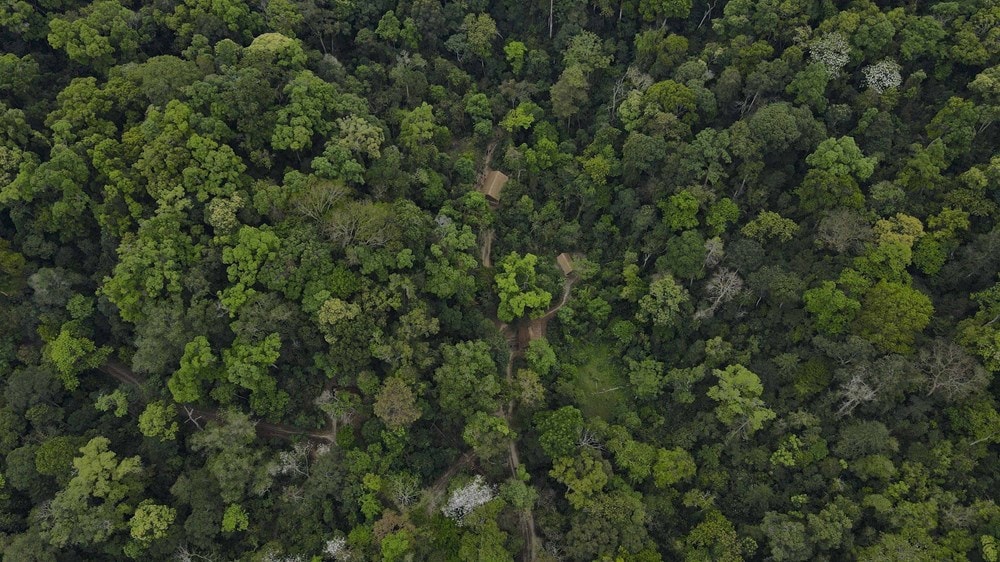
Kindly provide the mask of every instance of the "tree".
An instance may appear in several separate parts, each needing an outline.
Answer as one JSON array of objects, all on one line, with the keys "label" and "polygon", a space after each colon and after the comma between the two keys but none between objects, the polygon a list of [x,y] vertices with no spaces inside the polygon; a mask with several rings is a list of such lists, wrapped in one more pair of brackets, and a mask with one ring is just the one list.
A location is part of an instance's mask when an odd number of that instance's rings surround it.
[{"label": "tree", "polygon": [[652,282],[649,287],[649,292],[639,300],[639,310],[636,314],[636,319],[641,322],[651,320],[654,325],[663,328],[670,328],[678,326],[688,307],[690,297],[687,291],[668,274]]},{"label": "tree", "polygon": [[424,102],[411,110],[403,112],[400,124],[398,139],[401,146],[414,156],[416,165],[421,165],[427,162],[438,152],[434,142],[436,137],[448,131],[436,123],[433,106]]},{"label": "tree", "polygon": [[592,449],[585,449],[575,456],[566,456],[555,459],[548,475],[567,487],[566,498],[572,507],[579,510],[584,509],[594,501],[596,495],[603,490],[609,479],[606,461],[602,460],[597,452]]},{"label": "tree", "polygon": [[993,372],[1000,372],[1000,325],[998,321],[1000,317],[1000,282],[988,289],[974,294],[970,297],[979,305],[977,311],[973,317],[962,321],[959,326],[960,333],[959,342],[970,347],[982,358],[987,369]]},{"label": "tree", "polygon": [[678,277],[690,280],[702,277],[704,273],[704,264],[707,253],[705,240],[697,230],[686,230],[678,236],[671,237],[667,241],[662,258],[663,263],[668,270]]},{"label": "tree", "polygon": [[542,112],[541,108],[536,104],[532,102],[521,102],[514,108],[510,110],[500,122],[500,126],[510,133],[514,133],[517,130],[526,130],[530,129]]},{"label": "tree", "polygon": [[500,383],[497,377],[497,368],[490,354],[489,348],[484,341],[469,341],[442,346],[442,364],[434,371],[434,379],[437,385],[439,404],[444,412],[460,419],[466,419],[477,411],[491,412],[497,410],[497,397],[500,391]]},{"label": "tree", "polygon": [[538,286],[536,269],[538,258],[532,254],[526,254],[522,257],[512,251],[498,263],[498,271],[494,279],[500,302],[497,313],[497,317],[504,322],[510,322],[522,316],[526,313],[533,318],[540,317],[551,302],[552,294]]},{"label": "tree", "polygon": [[518,436],[512,431],[505,420],[501,417],[481,412],[476,412],[469,419],[463,431],[462,436],[465,443],[471,447],[478,457],[484,461],[488,461],[507,452],[508,444]]},{"label": "tree", "polygon": [[223,531],[229,533],[248,530],[249,524],[249,516],[243,507],[238,504],[230,504],[226,509],[222,518],[221,527]]},{"label": "tree", "polygon": [[103,543],[116,533],[126,528],[126,519],[133,510],[128,501],[142,488],[139,477],[141,473],[140,460],[137,456],[120,459],[109,449],[110,441],[103,437],[95,437],[79,450],[82,455],[72,460],[76,473],[64,489],[57,493],[50,506],[51,516],[45,523],[43,533],[52,545],[61,548],[69,546],[86,546]]},{"label": "tree", "polygon": [[776,561],[802,561],[809,560],[814,553],[808,537],[806,525],[801,521],[792,518],[785,514],[768,511],[764,516],[761,526],[762,530],[769,540],[772,558]]},{"label": "tree", "polygon": [[856,211],[849,209],[842,208],[832,210],[821,218],[817,228],[816,243],[840,253],[857,250],[862,247],[863,243],[872,241],[873,235],[871,225],[866,218]]},{"label": "tree", "polygon": [[695,475],[697,467],[693,458],[687,451],[679,447],[667,450],[662,448],[657,451],[655,462],[652,467],[653,483],[659,488],[670,486],[689,479]]},{"label": "tree", "polygon": [[990,378],[985,370],[972,355],[956,344],[941,338],[936,338],[930,346],[922,348],[919,352],[921,369],[925,377],[925,384],[928,396],[939,394],[948,402],[960,402],[969,397],[979,395],[990,383]]},{"label": "tree", "polygon": [[649,358],[639,361],[626,356],[625,360],[630,384],[638,398],[648,398],[657,396],[661,391],[664,384],[664,364]]},{"label": "tree", "polygon": [[277,150],[289,149],[296,151],[310,148],[315,136],[326,135],[333,129],[334,123],[331,115],[338,106],[336,98],[338,93],[333,85],[321,79],[308,70],[301,70],[283,89],[290,103],[278,112],[277,121],[271,141],[272,146]]},{"label": "tree", "polygon": [[607,54],[599,35],[589,31],[582,31],[571,37],[563,54],[563,61],[566,68],[578,66],[587,74],[594,71],[608,68],[613,60],[613,55]]},{"label": "tree", "polygon": [[716,369],[712,372],[718,379],[718,383],[708,390],[707,396],[720,404],[715,409],[716,418],[731,429],[731,434],[742,434],[748,437],[763,427],[763,424],[775,418],[777,413],[766,407],[760,396],[764,389],[758,376],[741,365],[729,365],[724,370]]},{"label": "tree", "polygon": [[671,80],[665,80],[651,85],[641,93],[637,90],[632,90],[625,98],[617,110],[627,131],[640,130],[651,133],[668,133],[672,136],[684,136],[690,132],[689,125],[697,121],[697,97],[694,91],[687,86]]},{"label": "tree", "polygon": [[170,441],[174,440],[179,429],[176,419],[176,407],[172,404],[168,404],[162,401],[155,401],[149,403],[139,417],[139,429],[144,436],[158,439],[162,441]]},{"label": "tree", "polygon": [[473,56],[484,61],[491,56],[493,49],[493,41],[498,35],[496,23],[489,14],[481,13],[479,14],[466,14],[457,34],[453,35],[446,41],[445,46],[456,55],[460,62],[469,57]]},{"label": "tree", "polygon": [[725,268],[720,268],[709,280],[705,287],[706,292],[711,302],[708,307],[698,310],[695,315],[696,319],[710,318],[721,305],[736,297],[743,289],[743,280],[736,272]]},{"label": "tree", "polygon": [[224,504],[236,504],[251,494],[260,495],[271,486],[272,476],[264,459],[265,450],[251,446],[256,438],[254,423],[244,414],[231,410],[225,410],[218,420],[212,420],[207,423],[204,430],[196,432],[187,441],[192,450],[205,456],[205,467]]},{"label": "tree", "polygon": [[376,398],[374,409],[375,415],[390,427],[407,427],[421,417],[421,412],[416,403],[416,397],[408,384],[399,377],[389,377],[384,382]]},{"label": "tree", "polygon": [[450,495],[447,503],[440,509],[446,517],[456,520],[460,526],[466,517],[475,509],[495,499],[495,487],[484,482],[480,475],[476,475],[470,482],[454,489]]},{"label": "tree", "polygon": [[676,542],[675,547],[686,560],[696,561],[737,562],[744,560],[742,553],[744,546],[741,542],[732,523],[721,513],[716,508],[706,513],[702,521],[681,539]]},{"label": "tree", "polygon": [[880,94],[901,84],[902,80],[900,73],[901,65],[890,59],[885,59],[874,64],[864,67],[862,71],[865,86]]},{"label": "tree", "polygon": [[549,375],[550,371],[558,364],[558,359],[552,347],[546,338],[541,338],[530,341],[525,352],[525,358],[530,368],[539,375],[543,377]]},{"label": "tree", "polygon": [[640,0],[639,7],[639,12],[645,21],[657,21],[661,19],[678,18],[683,19],[689,16],[692,6],[692,0]]},{"label": "tree", "polygon": [[699,225],[696,216],[700,206],[700,203],[696,196],[689,190],[684,190],[677,194],[673,195],[659,205],[664,215],[664,222],[672,231],[680,231],[695,228]]},{"label": "tree", "polygon": [[[622,427],[608,442],[608,446],[614,456],[616,466],[624,470],[632,483],[641,483],[650,475],[653,463],[657,453],[656,449],[651,445],[631,439]],[[619,430],[616,426],[613,430]]]},{"label": "tree", "polygon": [[844,35],[838,31],[833,31],[822,35],[812,42],[809,49],[810,53],[810,59],[822,65],[832,78],[837,78],[850,59],[851,47]]},{"label": "tree", "polygon": [[590,85],[583,67],[578,64],[565,69],[550,90],[550,96],[554,115],[562,119],[568,119],[579,112],[583,108],[583,104],[589,99],[588,93]]},{"label": "tree", "polygon": [[48,439],[41,443],[35,453],[35,467],[39,474],[54,477],[60,485],[65,486],[74,475],[73,461],[82,443],[81,439],[70,436],[57,436]]},{"label": "tree", "polygon": [[813,63],[798,73],[793,80],[786,88],[787,93],[795,95],[795,102],[801,104],[807,104],[814,109],[821,112],[827,108],[828,102],[825,93],[830,77],[827,69],[822,63]]},{"label": "tree", "polygon": [[523,69],[525,56],[529,50],[522,41],[510,40],[504,47],[504,51],[507,62],[511,65],[511,69],[515,76],[520,75]]},{"label": "tree", "polygon": [[865,202],[858,183],[872,176],[877,159],[873,157],[864,157],[853,137],[830,138],[821,142],[814,152],[807,156],[806,161],[810,166],[810,170],[796,191],[803,209],[810,212],[826,209],[851,208],[861,208]]},{"label": "tree", "polygon": [[245,1],[239,0],[185,0],[177,3],[173,13],[165,16],[165,22],[169,28],[175,31],[184,45],[188,44],[200,35],[214,42],[225,37],[239,40],[243,45],[259,33],[263,25],[262,13],[252,11]]},{"label": "tree", "polygon": [[207,338],[203,336],[197,336],[185,346],[179,367],[167,381],[168,387],[175,401],[180,403],[195,402],[201,398],[202,386],[205,381],[211,381],[221,377],[219,360],[212,352]]},{"label": "tree", "polygon": [[933,313],[933,307],[929,298],[922,293],[910,287],[894,282],[880,281],[865,293],[860,312],[854,322],[860,335],[884,351],[899,353],[906,353],[910,352],[915,336],[927,326]]},{"label": "tree", "polygon": [[572,406],[565,406],[551,412],[541,412],[535,416],[535,426],[539,436],[539,443],[544,451],[550,458],[555,459],[571,455],[576,449],[579,436],[583,429],[583,416],[580,410]]},{"label": "tree", "polygon": [[822,332],[832,335],[843,333],[849,327],[861,308],[861,303],[849,297],[831,281],[824,281],[820,286],[806,291],[802,294],[806,310],[815,316],[816,327]]},{"label": "tree", "polygon": [[149,500],[145,500],[138,505],[129,522],[130,533],[133,538],[142,543],[147,543],[165,537],[167,530],[176,517],[176,510],[168,506],[156,504]]},{"label": "tree", "polygon": [[67,13],[71,18],[55,17],[49,21],[50,32],[48,36],[49,43],[53,48],[65,50],[70,59],[81,64],[94,66],[101,69],[109,67],[118,55],[126,59],[138,51],[142,37],[138,29],[130,24],[138,16],[119,2],[112,0],[99,0],[88,5],[74,18],[72,12]]},{"label": "tree", "polygon": [[47,357],[56,368],[67,390],[75,390],[79,384],[78,376],[81,372],[99,367],[106,359],[110,355],[111,349],[107,347],[98,348],[95,343],[88,338],[74,335],[75,330],[67,323],[61,329],[58,336],[46,345],[45,352]]},{"label": "tree", "polygon": [[799,228],[797,224],[793,221],[782,217],[777,213],[770,211],[762,211],[758,216],[749,222],[741,229],[741,233],[745,236],[763,242],[771,238],[778,238],[781,242],[786,242],[792,239]]},{"label": "tree", "polygon": [[222,351],[222,358],[228,382],[251,391],[251,407],[259,414],[278,418],[289,402],[289,395],[284,391],[277,391],[275,379],[268,375],[268,369],[274,365],[280,355],[281,341],[279,334],[271,333],[259,342],[253,343],[238,339],[234,341],[231,347]]}]

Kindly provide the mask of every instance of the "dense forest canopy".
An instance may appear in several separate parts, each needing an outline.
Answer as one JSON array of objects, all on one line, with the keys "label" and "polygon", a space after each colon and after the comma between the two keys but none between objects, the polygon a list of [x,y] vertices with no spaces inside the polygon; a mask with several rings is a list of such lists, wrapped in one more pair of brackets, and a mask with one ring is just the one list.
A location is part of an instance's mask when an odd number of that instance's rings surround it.
[{"label": "dense forest canopy", "polygon": [[[0,549],[3,561],[148,560],[347,561],[999,561],[1000,557],[1000,276],[1000,1],[792,0],[463,0],[0,0]],[[508,179],[484,191],[484,178],[494,170]]]}]

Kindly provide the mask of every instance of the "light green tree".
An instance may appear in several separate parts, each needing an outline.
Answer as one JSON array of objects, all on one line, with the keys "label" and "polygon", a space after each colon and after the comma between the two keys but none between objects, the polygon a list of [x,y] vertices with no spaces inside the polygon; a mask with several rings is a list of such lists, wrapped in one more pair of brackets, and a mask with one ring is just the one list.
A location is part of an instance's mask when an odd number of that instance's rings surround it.
[{"label": "light green tree", "polygon": [[109,449],[110,441],[103,437],[95,437],[79,450],[82,455],[72,460],[76,473],[64,489],[57,493],[50,506],[52,516],[44,521],[43,534],[53,546],[61,548],[71,546],[84,546],[101,543],[127,527],[127,519],[133,510],[128,501],[143,488],[139,477],[142,472],[138,456],[119,459],[115,453]]},{"label": "light green tree", "polygon": [[230,504],[226,509],[223,515],[221,527],[224,532],[232,532],[245,531],[249,526],[249,518],[247,513],[241,505],[237,504]]},{"label": "light green tree", "polygon": [[718,402],[715,412],[717,419],[731,430],[732,434],[741,434],[748,436],[761,429],[766,422],[775,418],[777,413],[766,407],[760,396],[764,390],[758,376],[743,366],[736,363],[723,369],[715,369],[713,372],[718,379],[717,384],[708,389],[708,397]]},{"label": "light green tree", "polygon": [[115,0],[99,0],[88,5],[75,17],[71,16],[72,12],[51,19],[49,23],[50,32],[48,36],[49,44],[56,49],[64,49],[72,61],[104,69],[114,63],[117,57],[129,57],[138,51],[142,37],[138,28],[130,24],[138,15]]},{"label": "light green tree", "polygon": [[652,473],[654,484],[659,488],[670,486],[682,481],[689,479],[695,475],[697,467],[693,458],[688,452],[678,446],[672,449],[661,449],[657,451],[655,462],[652,467]]},{"label": "light green tree", "polygon": [[98,348],[95,343],[86,337],[75,335],[79,330],[73,329],[72,323],[67,323],[62,328],[57,337],[48,343],[45,348],[45,356],[55,367],[66,388],[70,390],[76,389],[79,384],[78,376],[81,372],[100,367],[110,354],[111,349],[107,347]]},{"label": "light green tree", "polygon": [[785,218],[773,211],[762,211],[758,216],[749,222],[741,229],[741,233],[745,236],[763,242],[769,239],[776,238],[783,242],[787,242],[793,238],[799,227],[794,221]]},{"label": "light green tree", "polygon": [[817,328],[822,332],[832,335],[843,333],[850,325],[861,308],[860,302],[849,297],[831,281],[825,281],[818,287],[803,292],[803,300],[807,311],[814,315]]},{"label": "light green tree", "polygon": [[569,456],[576,450],[578,440],[583,429],[583,416],[580,410],[572,406],[564,406],[552,412],[541,412],[535,416],[535,427],[539,434],[539,443],[545,453],[552,459]]},{"label": "light green tree", "polygon": [[499,319],[505,322],[510,322],[527,314],[531,317],[536,318],[542,315],[552,299],[552,294],[538,286],[536,268],[538,257],[532,254],[527,254],[522,257],[513,252],[503,258],[498,265],[499,270],[495,277],[496,288],[500,299],[497,315]]},{"label": "light green tree", "polygon": [[879,281],[865,295],[862,308],[856,319],[856,324],[860,335],[882,350],[897,353],[910,353],[916,335],[928,326],[934,310],[930,299],[920,291],[899,283],[884,281]]},{"label": "light green tree", "polygon": [[151,500],[145,500],[138,505],[129,522],[130,533],[133,538],[142,543],[147,543],[165,537],[167,530],[176,518],[176,510],[168,506],[156,504]]},{"label": "light green tree", "polygon": [[174,404],[159,400],[149,403],[140,415],[138,420],[140,432],[146,437],[155,438],[161,441],[171,441],[175,439],[179,428],[176,418],[177,413]]},{"label": "light green tree", "polygon": [[221,372],[218,357],[212,353],[208,339],[203,336],[198,336],[185,345],[184,353],[180,361],[180,366],[168,380],[167,384],[175,401],[179,403],[196,402],[201,398],[203,382],[215,380],[221,376]]}]

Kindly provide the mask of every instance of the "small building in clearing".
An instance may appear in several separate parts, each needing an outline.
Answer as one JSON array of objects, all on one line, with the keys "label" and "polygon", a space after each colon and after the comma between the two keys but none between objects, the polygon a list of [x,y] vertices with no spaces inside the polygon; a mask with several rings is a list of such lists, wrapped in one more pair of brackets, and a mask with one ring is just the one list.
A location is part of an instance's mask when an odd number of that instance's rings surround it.
[{"label": "small building in clearing", "polygon": [[564,275],[569,275],[574,272],[574,267],[570,255],[567,253],[562,253],[557,256],[556,260],[559,268],[560,268]]},{"label": "small building in clearing", "polygon": [[495,203],[499,203],[501,191],[508,180],[508,176],[501,172],[495,170],[488,173],[485,178],[481,189],[488,201]]}]

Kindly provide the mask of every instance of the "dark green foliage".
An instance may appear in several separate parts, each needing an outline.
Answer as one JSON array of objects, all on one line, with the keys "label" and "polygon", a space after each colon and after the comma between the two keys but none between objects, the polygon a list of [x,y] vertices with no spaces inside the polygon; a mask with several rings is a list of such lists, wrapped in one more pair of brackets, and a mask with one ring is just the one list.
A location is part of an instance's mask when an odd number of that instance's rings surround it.
[{"label": "dark green foliage", "polygon": [[[997,375],[1000,370],[1000,65],[997,2],[813,2],[808,0],[475,2],[322,0],[0,1],[0,551],[4,560],[691,560],[997,560],[1000,556]],[[482,179],[494,169],[509,177],[501,193],[483,193]]]}]

